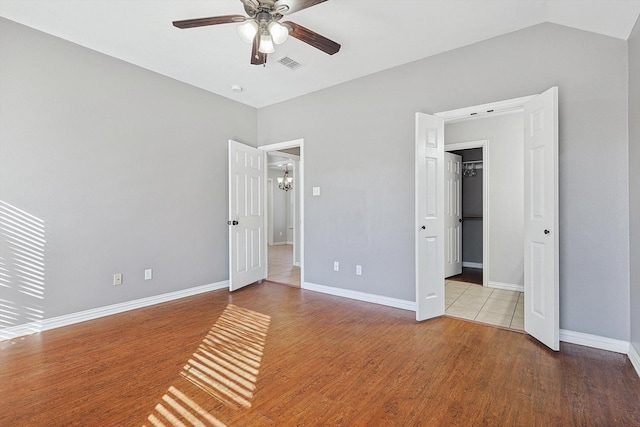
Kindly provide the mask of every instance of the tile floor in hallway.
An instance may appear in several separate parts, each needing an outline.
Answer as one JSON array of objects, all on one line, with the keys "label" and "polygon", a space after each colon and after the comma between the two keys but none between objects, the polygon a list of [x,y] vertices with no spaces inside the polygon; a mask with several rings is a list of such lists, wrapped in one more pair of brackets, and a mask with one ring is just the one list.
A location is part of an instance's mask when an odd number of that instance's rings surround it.
[{"label": "tile floor in hallway", "polygon": [[290,286],[297,287],[301,287],[300,274],[300,268],[293,265],[293,245],[273,245],[268,247],[268,275],[267,280],[279,283],[286,284]]},{"label": "tile floor in hallway", "polygon": [[517,330],[523,330],[524,322],[524,301],[522,292],[489,288],[471,283],[445,280],[445,314],[456,317],[509,328]]}]

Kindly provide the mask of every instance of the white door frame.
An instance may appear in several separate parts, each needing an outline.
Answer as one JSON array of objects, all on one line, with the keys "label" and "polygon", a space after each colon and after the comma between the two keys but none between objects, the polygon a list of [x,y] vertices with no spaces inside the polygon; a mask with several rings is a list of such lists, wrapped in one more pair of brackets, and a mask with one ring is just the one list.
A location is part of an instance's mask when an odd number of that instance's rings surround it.
[{"label": "white door frame", "polygon": [[[271,152],[291,148],[300,147],[300,158],[298,162],[298,170],[294,172],[294,186],[299,203],[299,216],[296,220],[297,222],[294,226],[294,249],[293,258],[295,261],[296,251],[296,246],[299,246],[301,281],[301,288],[304,281],[304,190],[304,138],[292,140],[282,142],[258,146],[257,148],[266,152]],[[300,237],[299,241],[295,240],[296,229],[299,230]],[[267,172],[265,167],[265,184]],[[266,190],[265,195],[266,198]]]},{"label": "white door frame", "polygon": [[483,204],[483,282],[483,286],[488,286],[489,268],[489,241],[490,237],[489,220],[489,140],[479,140],[450,144],[445,144],[444,148],[446,152],[478,148],[482,148],[483,170],[482,196]]},{"label": "white door frame", "polygon": [[273,245],[273,241],[274,237],[273,232],[273,179],[268,177],[267,182],[267,220],[268,224],[267,229],[267,242],[268,246]]}]

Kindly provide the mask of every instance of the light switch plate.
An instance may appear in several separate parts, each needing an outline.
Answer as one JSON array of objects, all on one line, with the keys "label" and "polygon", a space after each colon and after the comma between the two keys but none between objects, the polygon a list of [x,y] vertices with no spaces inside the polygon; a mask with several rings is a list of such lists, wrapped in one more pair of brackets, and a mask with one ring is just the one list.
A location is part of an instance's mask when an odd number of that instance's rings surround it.
[{"label": "light switch plate", "polygon": [[312,195],[315,196],[319,196],[320,194],[320,187],[313,187],[312,191]]}]

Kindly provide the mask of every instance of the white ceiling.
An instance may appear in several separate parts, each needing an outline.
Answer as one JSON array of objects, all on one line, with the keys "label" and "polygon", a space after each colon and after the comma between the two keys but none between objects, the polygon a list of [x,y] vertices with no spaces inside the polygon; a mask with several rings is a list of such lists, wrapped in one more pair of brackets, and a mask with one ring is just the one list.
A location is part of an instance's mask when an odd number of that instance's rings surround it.
[{"label": "white ceiling", "polygon": [[[307,27],[341,44],[342,48],[336,55],[330,56],[293,38],[278,46],[266,67],[249,65],[251,46],[241,41],[236,31],[236,23],[183,30],[171,26],[174,20],[244,13],[243,4],[238,0],[0,0],[0,16],[20,23],[254,107],[262,107],[396,66],[543,22],[551,22],[626,40],[640,13],[640,0],[331,0],[290,15],[286,19]],[[304,65],[294,72],[274,61],[286,55]],[[243,92],[232,92],[231,85],[241,85]]]}]

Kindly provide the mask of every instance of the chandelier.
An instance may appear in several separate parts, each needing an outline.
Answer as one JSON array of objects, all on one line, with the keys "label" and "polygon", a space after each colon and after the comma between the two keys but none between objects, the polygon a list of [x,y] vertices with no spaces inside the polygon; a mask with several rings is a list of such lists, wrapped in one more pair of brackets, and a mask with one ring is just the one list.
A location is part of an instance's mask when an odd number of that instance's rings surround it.
[{"label": "chandelier", "polygon": [[258,47],[258,51],[265,54],[274,53],[275,49],[274,44],[282,44],[287,38],[289,34],[289,28],[276,21],[272,15],[264,11],[260,11],[253,19],[248,19],[237,27],[239,34],[243,41],[253,44],[256,34],[259,34]]},{"label": "chandelier", "polygon": [[277,179],[279,188],[282,190],[287,191],[293,188],[292,186],[293,178],[289,176],[288,166],[286,164],[285,166],[285,171],[283,177],[278,177]]}]

